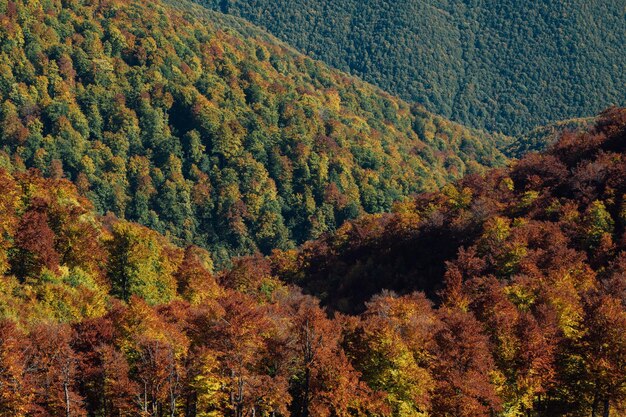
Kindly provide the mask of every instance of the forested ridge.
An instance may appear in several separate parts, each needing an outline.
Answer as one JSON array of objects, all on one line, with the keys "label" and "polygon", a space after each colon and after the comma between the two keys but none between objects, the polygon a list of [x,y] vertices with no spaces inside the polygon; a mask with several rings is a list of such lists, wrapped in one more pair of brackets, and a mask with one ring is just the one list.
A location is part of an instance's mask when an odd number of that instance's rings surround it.
[{"label": "forested ridge", "polygon": [[[611,107],[592,119],[579,119],[545,127],[518,141],[465,128],[302,55],[246,21],[177,0],[0,0],[0,417],[590,417],[620,417],[626,413],[626,109]],[[513,162],[498,150],[514,155],[545,148]]]},{"label": "forested ridge", "polygon": [[[489,336],[490,357],[496,362],[491,382],[505,384],[496,388],[502,409],[494,415],[569,416],[620,416],[626,413],[626,165],[626,109],[612,108],[603,112],[587,130],[565,130],[546,153],[531,153],[506,169],[493,169],[485,175],[470,175],[438,192],[421,194],[412,202],[396,204],[393,213],[368,216],[347,223],[335,233],[305,244],[298,251],[276,252],[269,260],[280,280],[294,283],[320,298],[329,309],[368,317],[372,302],[368,300],[383,289],[406,295],[414,290],[424,291],[439,307],[439,311],[464,311],[480,322],[483,334]],[[445,415],[490,415],[485,411],[457,411]]]},{"label": "forested ridge", "polygon": [[[626,410],[626,208],[626,109],[609,109],[587,133],[566,133],[546,154],[530,154],[512,167],[469,177],[438,192],[420,195],[413,201],[396,206],[396,213],[364,217],[297,251],[275,251],[272,255],[237,258],[230,269],[215,273],[208,252],[195,246],[180,248],[149,228],[98,214],[69,180],[42,177],[37,170],[22,171],[5,158],[0,174],[0,272],[0,415],[5,416],[362,416],[597,416],[620,417]],[[317,293],[335,310],[364,300],[357,315],[330,314],[311,296],[303,295],[289,280]],[[433,243],[438,236],[436,257],[420,250]],[[411,290],[429,289],[430,297]]]},{"label": "forested ridge", "polygon": [[547,149],[558,140],[561,135],[566,132],[583,132],[589,129],[596,121],[595,117],[583,117],[563,120],[536,128],[526,134],[519,136],[512,140],[501,149],[507,156],[514,159],[518,159],[530,152],[540,152]]},{"label": "forested ridge", "polygon": [[529,2],[510,0],[404,0],[195,0],[211,8],[244,18],[264,28],[302,51],[335,67],[352,73],[408,100],[422,103],[430,110],[466,125],[514,135],[524,134],[539,126],[574,117],[592,116],[610,104],[626,105],[626,57],[622,49],[626,41],[626,11],[623,0],[597,1],[575,0],[559,1],[545,0]]},{"label": "forested ridge", "polygon": [[149,0],[120,1],[0,0],[0,146],[18,166],[39,168],[46,176],[71,178],[101,213],[111,212],[172,236],[178,243],[195,243],[208,249],[220,265],[233,255],[291,247],[317,236],[362,213],[382,212],[412,193],[434,189],[451,180],[507,161],[495,146],[506,139],[471,131],[395,98],[374,87],[299,54],[266,33],[238,19],[214,13],[192,3],[176,2],[175,6]]}]

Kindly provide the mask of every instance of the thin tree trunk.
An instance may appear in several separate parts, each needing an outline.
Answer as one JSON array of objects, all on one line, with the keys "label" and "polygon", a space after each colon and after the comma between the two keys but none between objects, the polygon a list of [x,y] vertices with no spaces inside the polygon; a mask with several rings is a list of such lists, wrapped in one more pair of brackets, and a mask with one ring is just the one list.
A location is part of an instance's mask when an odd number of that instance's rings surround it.
[{"label": "thin tree trunk", "polygon": [[598,413],[599,401],[597,398],[594,398],[594,400],[592,404],[592,408],[591,417],[599,417]]},{"label": "thin tree trunk", "polygon": [[177,395],[176,397],[174,390],[174,386],[173,388],[171,383],[170,386],[170,417],[175,417],[176,411],[176,403]]},{"label": "thin tree trunk", "polygon": [[196,409],[197,395],[195,391],[191,391],[186,397],[186,408],[185,417],[196,417],[197,412]]},{"label": "thin tree trunk", "polygon": [[69,394],[68,384],[66,383],[63,384],[64,390],[65,401],[66,409],[66,417],[71,417],[70,399]]},{"label": "thin tree trunk", "polygon": [[179,375],[178,370],[176,366],[176,359],[173,350],[170,350],[169,355],[170,359],[169,376],[169,383],[170,405],[170,417],[175,417],[176,413],[176,403],[179,396],[180,395],[177,391],[179,384]]},{"label": "thin tree trunk", "polygon": [[610,403],[608,399],[604,399],[604,404],[603,417],[609,417],[610,413]]},{"label": "thin tree trunk", "polygon": [[243,401],[244,395],[244,383],[243,379],[240,375],[238,378],[238,383],[237,404],[237,417],[243,417],[244,413]]},{"label": "thin tree trunk", "polygon": [[310,380],[310,369],[307,367],[305,371],[305,383],[303,400],[301,416],[304,417],[308,417],[309,415],[309,402]]},{"label": "thin tree trunk", "polygon": [[307,317],[305,324],[304,359],[305,367],[305,382],[303,400],[302,404],[301,417],[309,417],[309,403],[310,381],[311,377],[310,372],[310,368],[312,360],[313,354],[313,350],[310,332],[309,321]]},{"label": "thin tree trunk", "polygon": [[596,387],[594,395],[594,397],[592,405],[592,410],[591,417],[599,417],[599,412],[600,398],[598,391],[598,384],[596,381],[595,387]]}]

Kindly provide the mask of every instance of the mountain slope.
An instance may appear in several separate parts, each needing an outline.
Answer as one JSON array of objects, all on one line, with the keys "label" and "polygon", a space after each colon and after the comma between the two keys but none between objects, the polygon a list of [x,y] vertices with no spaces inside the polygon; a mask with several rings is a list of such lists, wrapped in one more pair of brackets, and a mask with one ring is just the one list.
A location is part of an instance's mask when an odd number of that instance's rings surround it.
[{"label": "mountain slope", "polygon": [[242,17],[267,29],[272,33],[313,57],[356,75],[406,99],[422,103],[429,109],[467,125],[518,136],[544,124],[574,117],[591,116],[610,104],[625,105],[626,61],[621,47],[626,43],[625,3],[619,0],[589,2],[584,0],[524,2],[514,1],[411,0],[400,2],[385,0],[298,0],[196,0],[211,8]]},{"label": "mountain slope", "polygon": [[594,117],[579,118],[564,120],[544,126],[539,127],[526,134],[516,138],[501,150],[509,157],[518,159],[530,152],[541,152],[549,148],[552,144],[556,142],[563,133],[568,131],[573,132],[581,132],[589,129],[596,122]]},{"label": "mountain slope", "polygon": [[[451,308],[470,313],[479,320],[490,341],[490,350],[500,373],[491,377],[504,383],[499,394],[503,408],[500,415],[575,416],[597,415],[622,416],[626,407],[626,138],[626,108],[606,110],[587,132],[565,132],[545,154],[529,154],[510,169],[494,169],[485,176],[471,175],[439,192],[419,195],[412,204],[399,204],[393,214],[370,216],[346,224],[336,233],[306,244],[298,251],[274,254],[271,260],[276,276],[304,287],[306,291],[320,296],[327,306],[347,312],[364,312],[365,317],[388,318],[397,326],[403,326],[388,303],[371,312],[377,301],[366,301],[385,288],[405,295],[414,290],[425,291],[441,306],[439,312]],[[358,347],[375,329],[358,329],[356,339],[349,342],[355,351],[356,368],[367,373],[378,356],[369,356]],[[482,410],[468,414],[457,411],[449,415],[494,415]],[[465,356],[457,356],[457,363],[465,363]],[[459,381],[458,392],[463,392],[464,382]],[[375,332],[371,344],[378,340]]]},{"label": "mountain slope", "polygon": [[506,161],[494,145],[504,139],[474,132],[398,100],[367,84],[306,58],[245,22],[178,1],[175,6],[146,0],[101,2],[23,1],[0,1],[0,137],[2,149],[19,165],[38,168],[50,176],[71,178],[102,214],[109,211],[171,235],[179,242],[193,242],[211,250],[220,263],[232,255],[287,248],[332,229],[363,212],[377,212],[389,209],[393,202],[419,191],[434,189],[452,179]]},{"label": "mountain slope", "polygon": [[[425,291],[433,300],[440,300],[439,293],[445,283],[442,279],[450,261],[468,251],[485,260],[486,264],[479,268],[483,273],[494,275],[507,281],[529,272],[524,262],[547,251],[572,250],[594,269],[600,269],[624,248],[626,194],[624,153],[626,125],[626,110],[613,108],[604,112],[588,130],[567,131],[544,153],[532,154],[514,163],[512,168],[491,170],[486,176],[470,175],[457,183],[447,185],[439,192],[419,195],[414,201],[397,204],[392,213],[367,216],[347,223],[336,232],[305,244],[300,250],[276,253],[274,262],[283,280],[297,284],[318,297],[331,308],[346,312],[359,312],[369,298],[384,289],[405,293],[414,290]],[[539,237],[543,233],[554,233],[552,237]]]},{"label": "mountain slope", "polygon": [[[626,166],[626,109],[611,109],[586,133],[564,134],[548,153],[527,156],[510,169],[495,169],[483,176],[473,175],[436,193],[423,194],[391,214],[368,217],[345,225],[333,236],[306,245],[299,254],[291,252],[237,259],[232,268],[214,275],[208,253],[196,247],[178,248],[162,235],[139,225],[98,215],[68,180],[46,179],[34,170],[23,172],[3,156],[0,177],[0,414],[14,416],[57,416],[164,415],[194,417],[216,416],[349,417],[453,416],[457,417],[622,415],[626,407]],[[378,289],[398,285],[402,276],[401,297],[384,291],[363,305],[359,316],[328,315],[316,301],[278,279],[296,277],[310,288],[311,277],[321,276],[330,273],[324,298],[333,307],[341,297],[356,302],[377,284]],[[422,272],[440,289],[437,308],[422,294],[409,292],[428,284]],[[421,253],[430,242],[445,252]]]}]

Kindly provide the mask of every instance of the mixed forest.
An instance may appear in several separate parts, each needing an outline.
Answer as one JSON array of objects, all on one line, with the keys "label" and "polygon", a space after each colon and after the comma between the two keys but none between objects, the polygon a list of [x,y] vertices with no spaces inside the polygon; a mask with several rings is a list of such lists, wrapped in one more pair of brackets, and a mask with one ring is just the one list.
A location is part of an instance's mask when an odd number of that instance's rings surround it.
[{"label": "mixed forest", "polygon": [[592,116],[610,104],[625,105],[626,57],[622,49],[626,42],[626,11],[623,0],[588,1],[584,0],[552,1],[472,0],[194,0],[210,8],[244,18],[262,27],[314,58],[356,75],[408,100],[422,103],[430,110],[466,125],[513,135],[526,134],[538,126],[575,117]]},{"label": "mixed forest", "polygon": [[[236,259],[232,268],[216,272],[206,251],[194,245],[181,249],[156,232],[135,223],[96,214],[91,204],[65,179],[45,178],[35,169],[24,171],[6,161],[0,173],[0,226],[2,230],[0,316],[0,415],[13,416],[449,416],[620,416],[626,411],[626,248],[626,109],[609,109],[587,133],[565,134],[544,154],[530,154],[511,167],[473,176],[396,206],[395,212],[348,222],[336,232],[296,250]],[[338,297],[364,300],[357,312],[345,310]],[[293,282],[320,296],[327,310],[312,295],[303,295]],[[438,258],[419,249],[436,242]]]},{"label": "mixed forest", "polygon": [[[0,0],[0,417],[618,417],[626,415],[626,109],[612,106],[595,116],[551,124],[515,139],[464,127],[407,102],[300,53],[247,21],[180,0]],[[218,8],[229,13],[243,2],[221,1]],[[590,93],[579,100],[594,104],[597,97]]]},{"label": "mixed forest", "polygon": [[191,4],[174,7],[148,0],[123,1],[0,0],[0,148],[19,166],[39,168],[48,177],[65,177],[77,183],[80,194],[88,197],[100,213],[110,212],[172,236],[179,244],[193,243],[208,249],[220,265],[234,255],[288,248],[331,230],[360,214],[389,210],[393,203],[419,191],[433,190],[451,180],[501,164],[507,160],[496,147],[508,139],[469,130],[395,98],[375,88],[303,56],[250,25]]},{"label": "mixed forest", "polygon": [[557,141],[562,134],[567,132],[572,133],[585,131],[594,125],[596,119],[593,117],[586,117],[582,118],[576,118],[563,120],[536,128],[526,134],[519,136],[508,142],[502,150],[508,157],[518,159],[530,152],[540,152],[548,149],[551,145]]}]

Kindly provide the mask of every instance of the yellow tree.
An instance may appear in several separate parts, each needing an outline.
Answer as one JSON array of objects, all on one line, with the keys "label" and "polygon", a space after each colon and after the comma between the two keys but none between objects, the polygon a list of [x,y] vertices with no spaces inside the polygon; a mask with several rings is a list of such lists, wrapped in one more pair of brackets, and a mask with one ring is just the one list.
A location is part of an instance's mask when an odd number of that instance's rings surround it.
[{"label": "yellow tree", "polygon": [[431,353],[434,343],[432,336],[438,325],[438,321],[430,303],[423,294],[415,294],[402,297],[397,297],[390,293],[385,293],[373,298],[362,317],[361,322],[348,338],[348,352],[356,368],[362,372],[363,378],[371,388],[382,393],[390,416],[428,416],[430,411],[430,397],[434,388],[434,380],[429,368],[431,364]]}]

